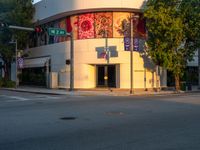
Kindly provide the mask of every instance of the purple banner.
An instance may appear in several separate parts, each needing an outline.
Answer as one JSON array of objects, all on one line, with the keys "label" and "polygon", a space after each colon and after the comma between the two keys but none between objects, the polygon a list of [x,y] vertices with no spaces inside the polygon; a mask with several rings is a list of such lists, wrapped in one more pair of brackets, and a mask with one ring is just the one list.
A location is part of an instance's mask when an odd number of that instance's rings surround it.
[{"label": "purple banner", "polygon": [[126,51],[130,51],[131,43],[131,39],[128,37],[124,37],[124,50]]},{"label": "purple banner", "polygon": [[139,51],[139,39],[138,38],[134,38],[133,40],[134,42],[133,43],[134,51]]}]

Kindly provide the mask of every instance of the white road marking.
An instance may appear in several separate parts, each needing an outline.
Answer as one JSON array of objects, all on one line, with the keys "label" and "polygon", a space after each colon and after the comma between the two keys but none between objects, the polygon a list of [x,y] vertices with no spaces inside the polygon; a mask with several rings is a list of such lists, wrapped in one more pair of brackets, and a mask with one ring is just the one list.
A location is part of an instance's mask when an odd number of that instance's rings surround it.
[{"label": "white road marking", "polygon": [[41,96],[39,95],[34,97],[38,100],[43,100],[46,99],[44,100],[53,99],[60,99],[60,97],[56,97],[52,96],[43,95]]},{"label": "white road marking", "polygon": [[60,99],[60,97],[56,97],[44,95],[37,95],[30,98],[26,98],[18,96],[14,96],[4,95],[0,95],[0,97],[6,98],[5,99],[6,102],[10,102],[25,101],[29,101],[33,100],[31,101],[38,100],[53,100]]},{"label": "white road marking", "polygon": [[9,98],[15,99],[19,101],[24,101],[31,100],[26,98],[15,96],[9,96]]}]

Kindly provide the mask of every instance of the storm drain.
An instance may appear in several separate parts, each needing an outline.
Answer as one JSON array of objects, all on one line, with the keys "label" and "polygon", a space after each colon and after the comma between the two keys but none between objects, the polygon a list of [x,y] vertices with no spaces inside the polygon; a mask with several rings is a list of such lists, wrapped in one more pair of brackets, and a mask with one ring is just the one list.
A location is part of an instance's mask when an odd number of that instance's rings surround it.
[{"label": "storm drain", "polygon": [[59,119],[63,120],[75,120],[77,118],[75,117],[63,117]]}]

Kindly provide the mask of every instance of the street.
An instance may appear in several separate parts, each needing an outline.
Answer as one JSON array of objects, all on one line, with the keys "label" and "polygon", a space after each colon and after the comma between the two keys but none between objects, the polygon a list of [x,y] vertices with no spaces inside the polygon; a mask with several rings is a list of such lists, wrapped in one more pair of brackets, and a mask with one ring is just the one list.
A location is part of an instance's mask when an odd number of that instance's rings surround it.
[{"label": "street", "polygon": [[12,91],[0,90],[0,150],[196,150],[200,149],[200,97],[200,93],[192,93],[176,95],[138,96],[116,97],[118,96],[98,96],[64,95],[51,95],[39,94],[16,92]]}]

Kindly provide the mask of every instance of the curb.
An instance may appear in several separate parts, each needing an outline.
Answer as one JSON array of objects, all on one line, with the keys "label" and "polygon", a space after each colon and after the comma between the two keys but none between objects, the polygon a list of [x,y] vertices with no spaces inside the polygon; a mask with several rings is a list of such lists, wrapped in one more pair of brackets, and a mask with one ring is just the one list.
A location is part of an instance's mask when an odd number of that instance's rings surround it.
[{"label": "curb", "polygon": [[158,96],[175,95],[179,95],[195,93],[200,93],[200,91],[182,91],[178,92],[174,91],[153,92],[141,93],[137,93],[137,92],[133,94],[116,92],[117,93],[113,92],[107,93],[98,92],[94,91],[96,92],[89,91],[91,92],[83,91],[66,91],[65,93],[53,92],[54,91],[50,92],[46,91],[47,92],[41,91],[28,90],[22,89],[6,88],[0,88],[1,90],[5,90],[19,92],[24,93],[22,92],[38,94],[56,95],[68,95],[86,96]]}]

